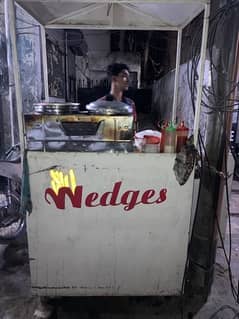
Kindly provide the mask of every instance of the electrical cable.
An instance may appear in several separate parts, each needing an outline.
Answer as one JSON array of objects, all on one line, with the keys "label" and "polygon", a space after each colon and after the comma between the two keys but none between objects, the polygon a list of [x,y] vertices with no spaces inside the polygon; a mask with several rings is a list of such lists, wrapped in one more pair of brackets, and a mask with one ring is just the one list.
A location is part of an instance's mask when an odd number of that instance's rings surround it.
[{"label": "electrical cable", "polygon": [[[217,314],[225,310],[230,310],[235,314],[233,315],[238,315],[238,311],[237,313],[238,310],[233,307],[229,305],[224,305],[221,307],[208,318],[209,319],[214,319]],[[236,318],[235,316],[231,319],[235,319]]]},{"label": "electrical cable", "polygon": [[[233,296],[237,302],[238,300],[237,292],[233,284],[231,268],[230,263],[231,265],[231,252],[232,248],[231,229],[230,209],[229,194],[228,185],[227,158],[227,150],[228,148],[226,134],[227,118],[228,117],[224,116],[224,137],[225,141],[224,154],[224,169],[226,178],[225,178],[227,209],[228,214],[229,234],[229,255],[228,257],[224,246],[224,244],[223,239],[221,233],[217,216],[216,215],[216,220],[218,231],[225,257],[228,267],[229,277]],[[223,106],[223,108],[219,108],[214,106],[214,111],[223,112],[227,111],[228,105],[226,105],[226,99],[231,96],[232,92],[234,91],[238,84],[237,82],[233,87],[229,92],[229,93],[224,95]],[[217,75],[222,76],[223,76],[223,80],[225,80],[230,83],[234,83],[233,81],[229,81],[225,77],[225,75],[220,73],[220,72],[213,62],[213,58],[212,49],[208,51],[210,52],[211,66],[212,67],[217,71]],[[218,95],[217,97],[215,93],[215,89],[212,85],[213,92],[211,93],[216,97],[215,100],[218,99]],[[216,35],[217,29],[214,30],[213,38],[213,42],[214,42]],[[220,22],[225,24],[225,17],[224,15],[224,20]],[[210,47],[210,42],[209,43],[209,48],[212,48],[212,44]],[[228,6],[227,9],[227,13],[229,9],[229,7]],[[204,106],[209,106],[204,103]],[[236,110],[228,110],[231,111],[238,111]],[[210,41],[210,37],[209,36],[209,41]],[[217,115],[220,117],[220,114]],[[212,83],[214,82],[212,79]],[[218,27],[218,25],[215,26]]]},{"label": "electrical cable", "polygon": [[[216,217],[216,222],[219,235],[223,250],[227,264],[228,268],[229,277],[232,293],[235,300],[237,301],[237,292],[235,287],[234,286],[232,277],[231,264],[231,227],[230,210],[229,193],[228,186],[228,182],[227,161],[227,152],[228,146],[227,148],[226,128],[226,124],[227,118],[228,117],[224,116],[224,138],[225,142],[224,153],[224,164],[226,193],[227,209],[228,214],[229,234],[229,255],[228,257],[226,251],[225,247],[220,228],[219,223],[217,216]],[[217,115],[220,117],[220,114]]]},{"label": "electrical cable", "polygon": [[[217,11],[214,17],[210,18],[210,25],[208,39],[208,47],[210,63],[211,81],[211,90],[204,88],[203,91],[203,95],[202,106],[209,109],[211,114],[215,113],[219,115],[226,114],[239,111],[237,100],[230,97],[238,86],[238,83],[228,80],[225,75],[216,66],[213,59],[213,45],[218,32],[219,27],[225,26],[225,25],[229,20],[232,9],[237,8],[238,10],[238,0],[235,1],[231,1]],[[228,268],[229,279],[233,296],[237,302],[238,300],[237,291],[233,283],[231,267],[231,251],[232,247],[231,234],[231,228],[230,209],[228,183],[227,176],[228,176],[227,165],[227,154],[228,144],[230,148],[231,146],[230,142],[227,144],[226,127],[227,116],[224,115],[224,137],[225,142],[224,149],[224,170],[226,178],[225,180],[226,188],[226,196],[229,226],[229,257],[227,254],[221,232],[217,216],[215,216],[216,224]],[[191,58],[188,58],[187,69],[187,77],[190,93],[191,91],[191,102],[194,114],[195,112],[195,98],[197,89],[196,84],[198,77],[197,69],[200,57],[199,52],[199,44],[201,41],[200,32],[195,32],[196,29],[194,25],[194,38],[190,38],[191,42]],[[200,170],[202,175],[204,167],[204,160],[206,160],[210,172],[210,168],[211,166],[209,160],[200,130],[199,131],[199,147],[201,162],[201,166]],[[224,92],[223,96],[219,96],[216,94],[216,90],[214,86],[215,80],[214,75],[223,80],[232,87],[226,93]],[[182,284],[181,295],[182,300],[181,315],[183,319],[183,301],[186,273],[189,261],[189,257],[187,253],[187,258],[183,280]],[[192,234],[193,234],[195,222],[197,218],[196,214],[195,216],[192,229]],[[201,185],[201,181],[200,179],[199,194],[200,196]],[[202,23],[197,23],[198,27],[202,27]],[[210,105],[204,99],[210,100]],[[190,248],[190,240],[189,242],[188,253]],[[237,314],[232,318],[235,318],[239,315]],[[218,311],[213,315],[215,316]],[[198,206],[198,200],[197,202],[197,208]]]},{"label": "electrical cable", "polygon": [[[186,281],[187,272],[189,264],[189,253],[191,246],[191,238],[189,241],[187,252],[187,256],[184,271],[181,290],[180,295],[180,300],[181,300],[180,304],[180,308],[181,318],[183,319],[184,317],[184,292]],[[191,72],[190,73],[189,63],[187,63],[187,76],[189,88],[191,92],[191,104],[193,109],[194,115],[195,113],[195,103],[194,98],[195,94],[192,83],[193,83],[193,68],[191,68]],[[200,180],[199,188],[198,192],[198,196],[195,210],[197,211],[199,203],[199,198],[201,191],[201,178]],[[191,233],[191,237],[194,232],[196,221],[196,216],[195,216],[192,227]],[[199,139],[199,143],[200,151],[202,146],[201,141],[201,135]],[[202,171],[203,167],[201,164],[200,168],[201,172],[200,174],[202,177]],[[193,50],[193,41],[191,41],[191,50]],[[195,60],[191,60],[191,64],[193,65]],[[200,152],[201,162],[202,160],[202,152]],[[201,32],[196,32],[194,33],[198,34]],[[197,24],[198,26],[201,24]],[[190,59],[187,60],[190,61]]]},{"label": "electrical cable", "polygon": [[[189,264],[189,253],[191,246],[191,240],[190,238],[187,250],[187,256],[184,271],[181,289],[180,294],[180,301],[181,299],[180,306],[181,318],[183,319],[184,317],[184,287],[185,289],[187,271]],[[199,203],[199,199],[201,191],[201,187],[202,183],[201,182],[201,177],[200,180],[198,192],[198,194],[195,211],[197,211]],[[196,223],[196,218],[194,218],[192,227],[191,232],[191,239],[194,232],[195,227]],[[203,165],[201,165],[200,168],[200,176],[202,176],[203,172]],[[202,153],[200,153],[201,159],[202,162]],[[201,145],[199,142],[199,146],[201,150]]]},{"label": "electrical cable", "polygon": [[[220,227],[219,222],[217,215],[216,216],[216,224],[222,247],[224,254],[225,259],[228,267],[228,272],[229,278],[232,294],[236,302],[237,302],[237,291],[234,285],[233,280],[232,272],[231,267],[231,225],[229,225],[229,256],[228,256],[226,251],[224,242]],[[230,203],[229,205],[228,187],[226,186],[227,191],[226,190],[227,196],[227,208],[229,220],[228,219],[228,223],[232,223],[231,222],[229,215],[230,215],[229,207]],[[227,180],[227,176],[226,178],[226,184],[227,186],[228,185]],[[225,151],[224,153],[226,153]],[[226,163],[225,164],[226,166]]]}]

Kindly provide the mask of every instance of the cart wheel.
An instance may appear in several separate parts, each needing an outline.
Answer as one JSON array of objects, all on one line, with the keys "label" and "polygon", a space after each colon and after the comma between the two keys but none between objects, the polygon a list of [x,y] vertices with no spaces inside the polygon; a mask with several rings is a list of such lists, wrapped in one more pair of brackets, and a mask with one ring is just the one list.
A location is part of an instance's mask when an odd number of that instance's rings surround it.
[{"label": "cart wheel", "polygon": [[37,307],[34,312],[33,317],[35,319],[55,319],[56,317],[56,311],[55,307],[50,303],[51,299],[47,297],[42,297],[44,296],[40,297],[38,306]]},{"label": "cart wheel", "polygon": [[20,209],[20,194],[16,192],[12,192],[11,195],[11,203],[9,206],[5,207],[0,207],[0,243],[7,243],[13,240],[14,240],[22,234],[25,229],[26,220],[26,216],[22,214],[18,213]]},{"label": "cart wheel", "polygon": [[9,241],[14,240],[21,235],[21,234],[25,228],[25,218],[22,217],[14,221],[8,226],[4,227],[0,227],[0,243],[8,242]]}]

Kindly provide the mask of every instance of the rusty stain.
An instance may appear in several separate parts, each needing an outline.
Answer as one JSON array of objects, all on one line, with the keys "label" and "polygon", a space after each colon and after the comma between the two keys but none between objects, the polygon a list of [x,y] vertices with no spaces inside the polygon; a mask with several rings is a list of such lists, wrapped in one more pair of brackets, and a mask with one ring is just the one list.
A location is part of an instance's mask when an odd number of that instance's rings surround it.
[{"label": "rusty stain", "polygon": [[77,286],[64,286],[60,287],[50,286],[31,286],[32,289],[41,289],[39,290],[44,289],[77,289]]},{"label": "rusty stain", "polygon": [[32,175],[43,172],[48,171],[52,169],[60,168],[59,167],[59,165],[54,165],[49,167],[48,167],[44,169],[39,170],[31,173],[28,175]]},{"label": "rusty stain", "polygon": [[40,289],[38,290],[45,289],[78,289],[76,288],[83,289],[111,289],[115,287],[112,286],[101,286],[95,287],[79,286],[81,287],[73,286],[59,286],[61,287],[53,286],[31,286],[32,289]]},{"label": "rusty stain", "polygon": [[48,285],[48,264],[47,262],[47,267],[46,276],[47,278],[46,277],[47,281],[47,287]]},{"label": "rusty stain", "polygon": [[92,287],[84,286],[80,286],[79,289],[112,289],[115,287],[111,286],[104,286]]}]

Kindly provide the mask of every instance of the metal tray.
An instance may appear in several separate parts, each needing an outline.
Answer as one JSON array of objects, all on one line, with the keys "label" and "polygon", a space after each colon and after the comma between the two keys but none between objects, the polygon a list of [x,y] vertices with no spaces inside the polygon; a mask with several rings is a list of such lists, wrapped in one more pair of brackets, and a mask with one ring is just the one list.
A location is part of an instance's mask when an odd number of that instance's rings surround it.
[{"label": "metal tray", "polygon": [[94,114],[105,115],[132,115],[133,113],[133,107],[129,105],[122,102],[114,101],[97,100],[97,101],[91,103],[87,105],[86,104],[86,108],[90,113]]},{"label": "metal tray", "polygon": [[40,103],[37,103],[33,104],[33,107],[34,113],[41,114],[47,114],[66,115],[71,114],[80,113],[80,103],[49,103],[44,102]]}]

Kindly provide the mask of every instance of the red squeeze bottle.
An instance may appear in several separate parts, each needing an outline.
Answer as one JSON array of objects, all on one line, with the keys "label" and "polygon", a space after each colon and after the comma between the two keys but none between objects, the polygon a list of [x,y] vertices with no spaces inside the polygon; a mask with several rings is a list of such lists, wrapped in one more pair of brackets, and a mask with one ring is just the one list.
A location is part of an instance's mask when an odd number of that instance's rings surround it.
[{"label": "red squeeze bottle", "polygon": [[187,140],[188,134],[189,129],[184,125],[184,121],[181,121],[179,125],[176,130],[176,153],[180,152],[183,145],[185,145]]},{"label": "red squeeze bottle", "polygon": [[165,121],[162,126],[160,131],[161,133],[161,137],[160,148],[160,152],[162,153],[164,152],[165,136],[166,127],[168,126],[168,121]]}]

